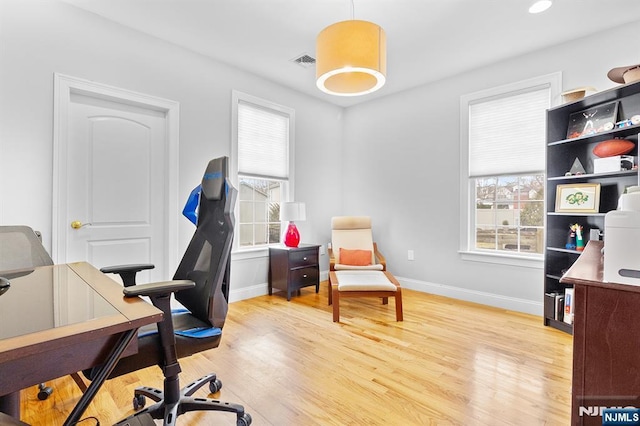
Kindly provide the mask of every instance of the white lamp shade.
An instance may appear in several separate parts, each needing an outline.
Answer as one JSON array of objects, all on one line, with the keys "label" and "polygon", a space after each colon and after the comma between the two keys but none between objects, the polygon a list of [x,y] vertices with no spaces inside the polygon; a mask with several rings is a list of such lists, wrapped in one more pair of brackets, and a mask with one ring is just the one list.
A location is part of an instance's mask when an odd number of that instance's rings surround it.
[{"label": "white lamp shade", "polygon": [[374,92],[384,85],[386,78],[386,36],[384,30],[376,24],[371,22],[358,20],[351,20],[335,23],[322,30],[317,38],[316,47],[316,68],[317,88],[329,94],[341,96],[356,96]]},{"label": "white lamp shade", "polygon": [[302,221],[306,220],[306,210],[305,203],[301,202],[285,202],[280,204],[280,221]]}]

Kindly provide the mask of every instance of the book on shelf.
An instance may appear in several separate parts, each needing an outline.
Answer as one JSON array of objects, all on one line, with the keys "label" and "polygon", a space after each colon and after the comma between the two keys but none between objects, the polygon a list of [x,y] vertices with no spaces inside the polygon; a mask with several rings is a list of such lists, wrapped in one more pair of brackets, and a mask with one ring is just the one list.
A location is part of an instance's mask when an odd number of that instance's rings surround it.
[{"label": "book on shelf", "polygon": [[559,321],[563,321],[564,315],[564,301],[565,297],[564,292],[555,291],[544,294],[549,299],[545,305],[545,317],[551,319]]},{"label": "book on shelf", "polygon": [[565,303],[564,305],[565,298],[564,294],[559,294],[558,292],[555,296],[555,319],[559,321],[563,321],[564,317],[564,315]]},{"label": "book on shelf", "polygon": [[564,314],[563,321],[568,324],[573,324],[574,308],[574,288],[566,288],[564,296]]},{"label": "book on shelf", "polygon": [[556,319],[555,306],[555,300],[556,292],[545,292],[544,309],[544,317],[548,319]]}]

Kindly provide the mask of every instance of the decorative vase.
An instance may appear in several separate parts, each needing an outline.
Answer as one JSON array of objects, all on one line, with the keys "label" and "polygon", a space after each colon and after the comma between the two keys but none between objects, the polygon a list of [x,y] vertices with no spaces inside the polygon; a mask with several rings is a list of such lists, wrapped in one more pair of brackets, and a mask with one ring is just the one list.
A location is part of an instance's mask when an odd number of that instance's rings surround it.
[{"label": "decorative vase", "polygon": [[300,235],[295,223],[291,221],[289,224],[285,233],[284,244],[289,247],[298,247],[300,240]]}]

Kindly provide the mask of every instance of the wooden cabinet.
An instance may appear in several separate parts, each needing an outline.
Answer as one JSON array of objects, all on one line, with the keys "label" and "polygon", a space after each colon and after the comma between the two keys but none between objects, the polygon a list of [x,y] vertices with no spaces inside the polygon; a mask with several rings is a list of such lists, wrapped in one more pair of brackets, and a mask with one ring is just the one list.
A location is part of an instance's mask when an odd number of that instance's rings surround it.
[{"label": "wooden cabinet", "polygon": [[292,292],[298,292],[301,288],[314,285],[316,288],[316,294],[319,290],[319,245],[310,245],[302,244],[296,248],[287,247],[283,245],[279,246],[269,247],[269,254],[270,261],[269,272],[269,295],[272,295],[274,289],[286,292],[287,300],[290,300]]},{"label": "wooden cabinet", "polygon": [[[594,173],[594,161],[597,157],[593,153],[593,148],[600,142],[611,139],[621,138],[633,141],[637,145],[629,155],[634,156],[637,165],[638,155],[638,133],[640,133],[640,124],[618,127],[615,123],[612,130],[602,130],[576,137],[568,138],[568,130],[571,122],[588,110],[589,114],[614,102],[617,104],[617,115],[614,121],[619,122],[640,114],[640,81],[594,94],[580,100],[549,109],[547,113],[546,183],[545,195],[546,205],[544,285],[544,324],[572,333],[572,326],[555,317],[554,299],[548,294],[563,293],[570,284],[561,283],[560,278],[576,260],[581,252],[566,246],[571,224],[579,224],[583,230],[584,244],[588,242],[591,230],[604,231],[604,217],[607,212],[616,208],[619,197],[623,194],[626,187],[639,184],[637,167],[631,170]],[[600,184],[600,196],[596,212],[556,212],[556,203],[558,185],[577,185],[587,183]],[[585,169],[585,174],[567,176],[577,158]]]},{"label": "wooden cabinet", "polygon": [[571,425],[603,425],[599,407],[640,407],[640,355],[638,351],[640,344],[640,334],[637,330],[640,326],[640,286],[603,282],[603,259],[601,253],[602,241],[593,241],[588,244],[585,250],[561,280],[564,285],[574,285],[575,307],[573,342],[572,415]]}]

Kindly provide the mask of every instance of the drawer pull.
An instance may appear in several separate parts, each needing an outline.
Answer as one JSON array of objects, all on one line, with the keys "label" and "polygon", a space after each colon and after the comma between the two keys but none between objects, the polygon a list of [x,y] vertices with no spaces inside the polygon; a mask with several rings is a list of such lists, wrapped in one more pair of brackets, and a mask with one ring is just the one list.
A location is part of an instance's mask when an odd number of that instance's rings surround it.
[{"label": "drawer pull", "polygon": [[307,276],[309,275],[305,274],[304,273],[303,278],[307,278]]},{"label": "drawer pull", "polygon": [[307,259],[307,257],[304,257],[303,260],[306,261]]}]

